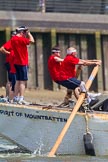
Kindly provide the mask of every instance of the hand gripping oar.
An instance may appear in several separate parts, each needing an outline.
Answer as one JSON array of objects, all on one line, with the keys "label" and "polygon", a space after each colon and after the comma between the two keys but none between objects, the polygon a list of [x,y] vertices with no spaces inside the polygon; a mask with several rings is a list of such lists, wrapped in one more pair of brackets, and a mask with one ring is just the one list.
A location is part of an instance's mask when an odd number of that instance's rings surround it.
[{"label": "hand gripping oar", "polygon": [[[66,123],[58,137],[54,145],[48,155],[48,157],[53,157],[55,154],[59,146],[62,141],[62,140],[66,133],[74,118],[84,99],[85,97],[85,93],[81,93],[78,100],[77,101],[76,105],[75,105],[73,110],[70,115]],[[96,66],[95,66],[86,84],[87,91],[89,89],[98,71],[99,67],[98,65]]]}]

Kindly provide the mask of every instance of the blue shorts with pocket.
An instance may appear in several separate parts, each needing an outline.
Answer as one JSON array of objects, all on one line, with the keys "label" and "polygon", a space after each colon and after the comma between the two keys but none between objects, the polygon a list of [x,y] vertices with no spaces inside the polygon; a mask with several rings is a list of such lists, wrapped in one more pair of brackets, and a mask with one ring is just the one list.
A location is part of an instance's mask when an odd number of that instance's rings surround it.
[{"label": "blue shorts with pocket", "polygon": [[16,70],[16,80],[21,81],[27,81],[28,79],[28,66],[26,65],[14,65]]},{"label": "blue shorts with pocket", "polygon": [[81,82],[81,81],[75,78],[69,78],[69,79],[61,81],[57,81],[55,82],[67,88],[68,89],[72,89],[73,90],[78,87],[80,86]]}]

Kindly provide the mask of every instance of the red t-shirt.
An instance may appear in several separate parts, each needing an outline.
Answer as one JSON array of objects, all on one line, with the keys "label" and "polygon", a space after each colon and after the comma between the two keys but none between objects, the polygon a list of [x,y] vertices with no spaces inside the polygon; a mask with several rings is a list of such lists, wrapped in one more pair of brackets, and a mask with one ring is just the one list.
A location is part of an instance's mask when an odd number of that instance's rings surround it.
[{"label": "red t-shirt", "polygon": [[56,56],[52,54],[49,58],[48,61],[48,68],[50,75],[52,79],[52,80],[57,81],[59,80],[60,76],[60,64],[62,63],[55,61],[54,57]]},{"label": "red t-shirt", "polygon": [[[6,50],[10,52],[12,47],[11,46],[11,41],[10,40],[6,42],[3,46]],[[10,57],[10,55],[6,54],[6,58],[5,62],[8,63],[9,63]]]},{"label": "red t-shirt", "polygon": [[15,58],[14,63],[17,65],[28,65],[28,55],[27,44],[28,46],[30,42],[28,38],[22,37],[23,36],[20,37],[16,35],[17,36],[12,37],[11,41],[13,50],[15,54]]},{"label": "red t-shirt", "polygon": [[10,65],[10,73],[16,73],[16,70],[14,64],[15,54],[14,56],[14,51],[12,49],[11,54],[12,57],[10,57],[10,63],[9,61]]},{"label": "red t-shirt", "polygon": [[12,49],[11,40],[10,40],[6,42],[3,46],[6,50],[10,52],[10,54],[6,54],[6,64],[8,62],[10,65],[10,72],[12,73],[16,73],[16,70],[14,66],[14,51]]},{"label": "red t-shirt", "polygon": [[72,55],[67,55],[61,65],[60,76],[59,80],[62,80],[60,81],[65,80],[66,80],[70,78],[76,77],[76,70],[75,65],[77,65],[79,61],[79,58],[76,57]]}]

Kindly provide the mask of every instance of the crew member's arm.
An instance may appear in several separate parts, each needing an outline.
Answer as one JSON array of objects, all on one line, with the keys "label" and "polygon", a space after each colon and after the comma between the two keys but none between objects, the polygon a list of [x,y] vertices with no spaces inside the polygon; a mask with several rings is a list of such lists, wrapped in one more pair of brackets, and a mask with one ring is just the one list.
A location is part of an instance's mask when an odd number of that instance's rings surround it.
[{"label": "crew member's arm", "polygon": [[33,43],[35,42],[33,37],[29,30],[27,32],[27,36],[32,44]]},{"label": "crew member's arm", "polygon": [[84,60],[80,59],[78,63],[80,65],[88,66],[91,65],[99,65],[100,67],[101,63],[101,60],[91,61],[93,60]]},{"label": "crew member's arm", "polygon": [[3,46],[0,48],[0,52],[2,52],[4,54],[10,54],[9,50],[8,52]]},{"label": "crew member's arm", "polygon": [[56,62],[61,62],[65,59],[63,59],[59,57],[55,56],[54,58]]}]

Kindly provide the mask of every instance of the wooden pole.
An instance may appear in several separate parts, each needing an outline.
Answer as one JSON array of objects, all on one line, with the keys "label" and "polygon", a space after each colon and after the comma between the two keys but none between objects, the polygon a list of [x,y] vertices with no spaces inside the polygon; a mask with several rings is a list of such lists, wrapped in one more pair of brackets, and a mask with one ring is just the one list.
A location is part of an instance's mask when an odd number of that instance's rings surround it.
[{"label": "wooden pole", "polygon": [[[78,100],[77,101],[77,102],[67,121],[61,132],[56,141],[53,147],[50,152],[49,151],[48,157],[53,157],[57,150],[59,146],[62,141],[62,140],[66,133],[76,114],[82,103],[85,97],[85,93],[81,93]],[[98,71],[99,66],[97,66],[99,65],[95,66],[86,84],[87,91],[89,89]]]},{"label": "wooden pole", "polygon": [[[98,60],[102,60],[102,50],[101,49],[103,48],[101,47],[101,33],[98,31],[95,32],[95,44],[96,44],[96,59],[98,59]],[[104,84],[103,84],[103,78],[102,78],[102,66],[100,68],[98,75],[97,75],[97,80],[98,80],[98,87],[97,86],[98,90],[100,89],[104,89],[104,87],[103,86]],[[103,47],[104,48],[104,47]],[[106,69],[106,68],[105,68]],[[99,87],[99,88],[98,87]]]}]

